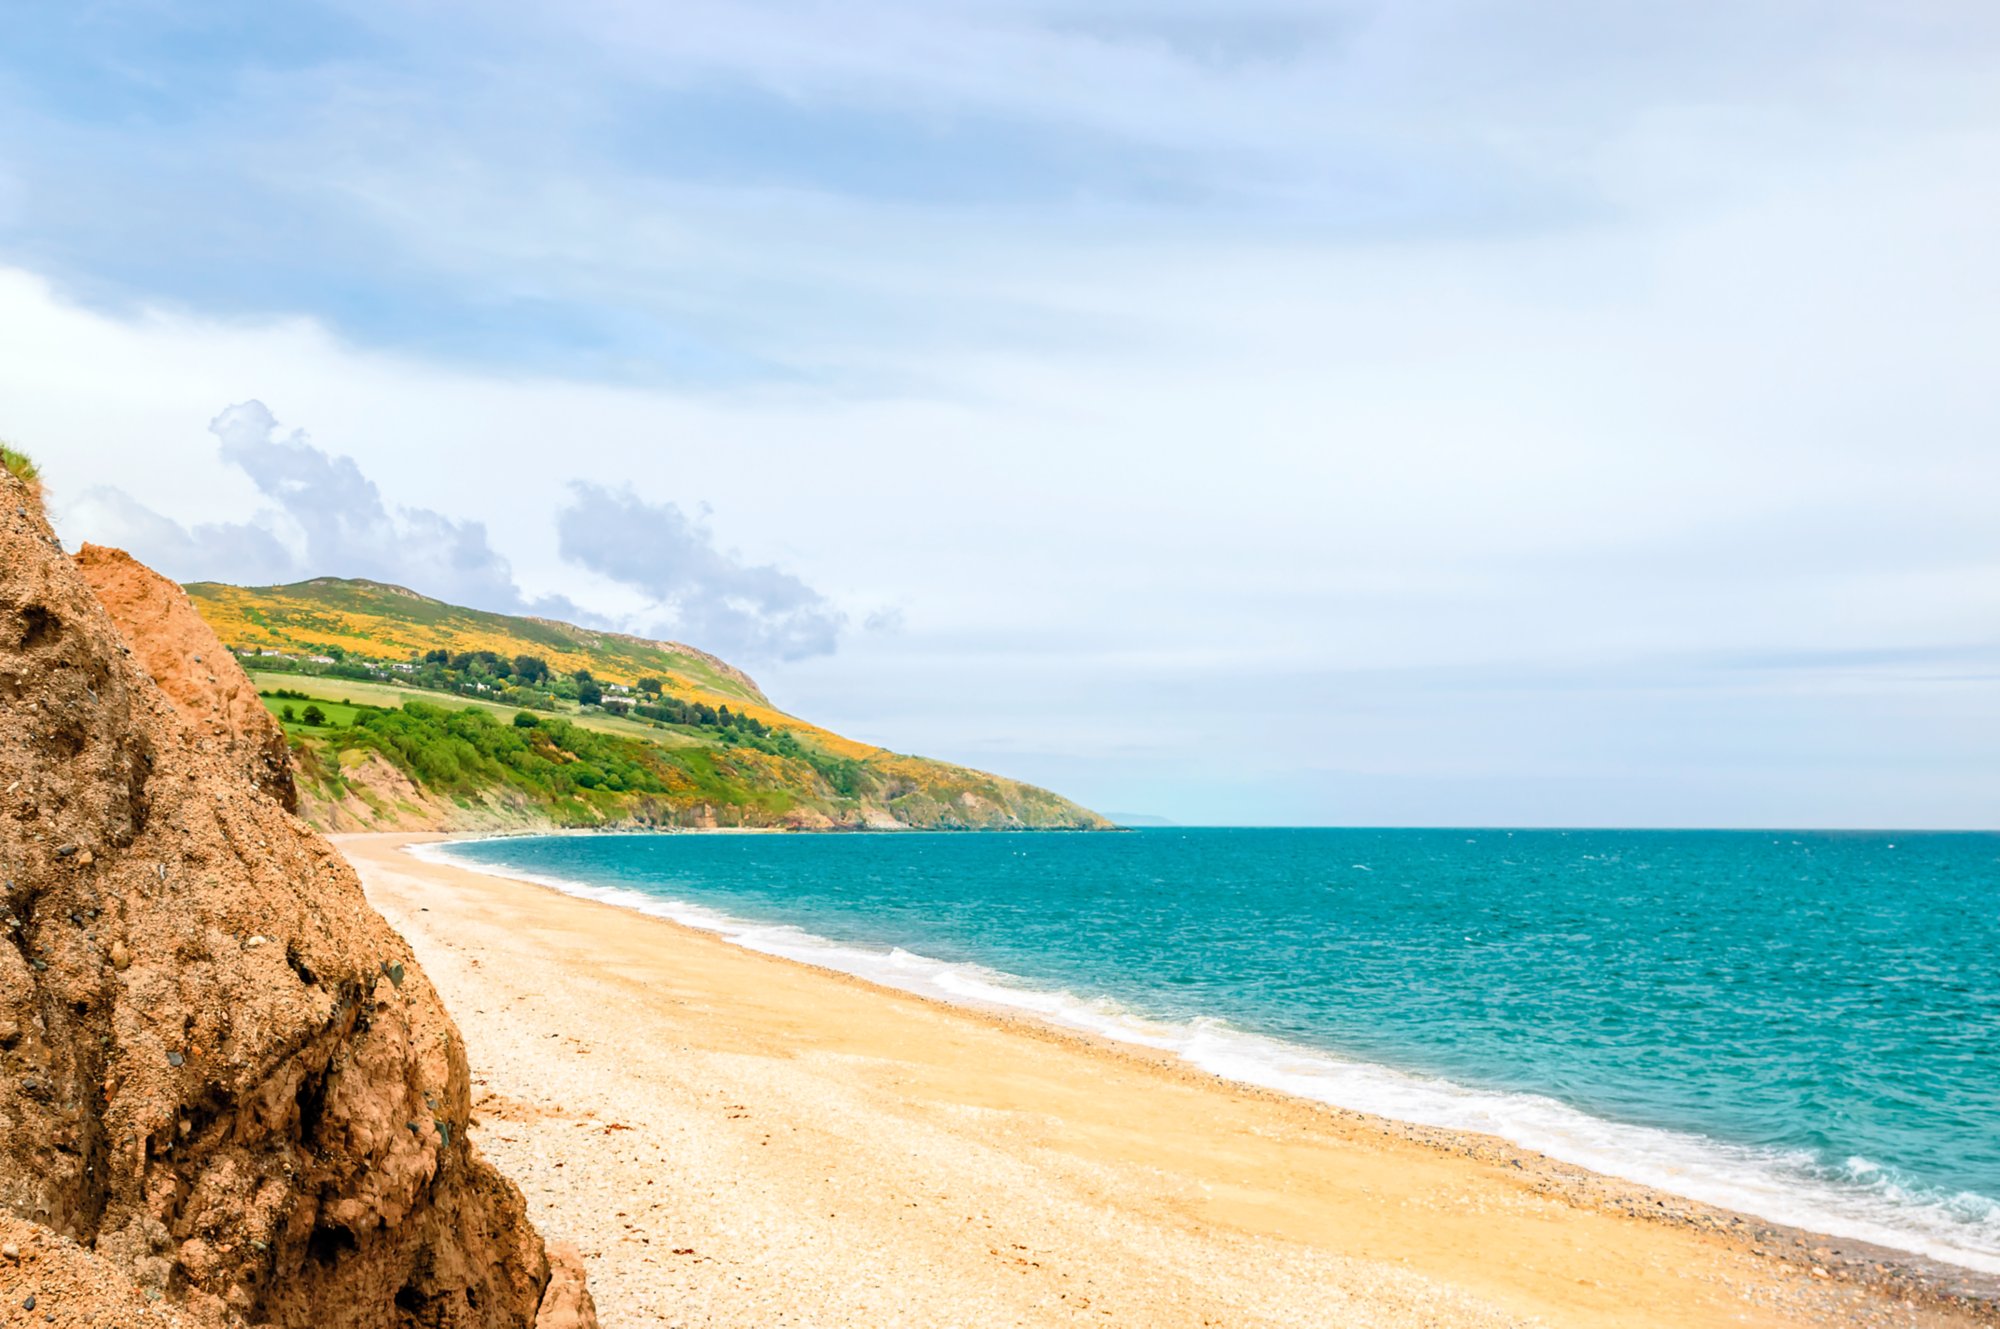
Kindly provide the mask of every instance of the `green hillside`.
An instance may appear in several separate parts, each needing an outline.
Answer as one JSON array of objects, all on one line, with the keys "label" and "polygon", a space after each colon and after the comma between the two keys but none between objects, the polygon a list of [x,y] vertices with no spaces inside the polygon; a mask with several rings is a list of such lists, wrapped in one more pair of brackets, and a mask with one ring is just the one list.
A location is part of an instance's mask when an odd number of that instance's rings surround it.
[{"label": "green hillside", "polygon": [[447,604],[398,586],[364,580],[320,578],[291,585],[249,588],[217,583],[192,583],[186,589],[200,612],[228,645],[310,654],[338,651],[376,660],[401,662],[430,649],[538,655],[560,670],[591,669],[601,678],[628,684],[642,676],[675,676],[694,688],[729,699],[763,702],[762,694],[747,675],[709,654],[688,646],[590,630],[558,621],[505,615]]},{"label": "green hillside", "polygon": [[285,586],[252,588],[200,582],[187,588],[195,607],[238,656],[291,739],[305,814],[329,829],[533,826],[719,826],[787,828],[1098,829],[1109,823],[1048,791],[985,773],[860,744],[775,709],[749,676],[711,654],[686,646],[454,606],[380,583],[324,578]]}]

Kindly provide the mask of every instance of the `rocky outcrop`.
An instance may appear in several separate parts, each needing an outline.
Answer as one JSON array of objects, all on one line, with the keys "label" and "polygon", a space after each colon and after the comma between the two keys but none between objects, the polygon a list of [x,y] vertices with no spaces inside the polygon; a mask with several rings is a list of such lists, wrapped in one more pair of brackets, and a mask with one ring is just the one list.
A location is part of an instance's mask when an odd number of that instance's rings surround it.
[{"label": "rocky outcrop", "polygon": [[48,1234],[70,1261],[101,1262],[108,1287],[131,1287],[201,1323],[353,1329],[534,1326],[548,1293],[550,1326],[595,1323],[579,1278],[556,1278],[515,1189],[468,1142],[468,1072],[458,1032],[405,944],[369,906],[351,869],[326,842],[243,778],[241,749],[212,732],[224,703],[174,699],[139,666],[149,650],[130,648],[19,482],[0,476],[0,1209]]},{"label": "rocky outcrop", "polygon": [[179,585],[151,570],[121,550],[84,544],[75,563],[113,621],[138,664],[181,711],[189,726],[228,752],[251,780],[291,812],[298,807],[286,737],[233,656],[198,614]]},{"label": "rocky outcrop", "polygon": [[157,1329],[213,1329],[218,1321],[153,1299],[128,1271],[120,1270],[73,1241],[0,1211],[0,1325],[17,1323],[8,1317],[19,1310],[25,1318],[18,1323],[70,1326],[103,1323],[114,1325],[138,1323]]}]

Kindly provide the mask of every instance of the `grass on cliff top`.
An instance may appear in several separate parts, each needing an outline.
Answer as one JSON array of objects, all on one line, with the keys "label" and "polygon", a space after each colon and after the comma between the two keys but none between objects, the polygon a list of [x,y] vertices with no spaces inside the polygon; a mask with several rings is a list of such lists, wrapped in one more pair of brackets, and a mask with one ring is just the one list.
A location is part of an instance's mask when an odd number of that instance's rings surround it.
[{"label": "grass on cliff top", "polygon": [[39,468],[29,456],[0,440],[0,466],[15,477],[31,487],[36,486],[40,479]]}]

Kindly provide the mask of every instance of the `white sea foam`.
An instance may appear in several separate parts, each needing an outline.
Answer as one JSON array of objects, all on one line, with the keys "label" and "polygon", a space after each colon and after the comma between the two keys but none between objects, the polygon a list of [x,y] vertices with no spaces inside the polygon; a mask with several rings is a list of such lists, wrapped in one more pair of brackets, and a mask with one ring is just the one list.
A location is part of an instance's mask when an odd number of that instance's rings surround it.
[{"label": "white sea foam", "polygon": [[540,884],[563,892],[710,931],[745,949],[832,969],[905,991],[952,1002],[1028,1014],[1071,1029],[1171,1053],[1200,1069],[1221,1078],[1418,1125],[1489,1134],[1590,1170],[1807,1231],[1886,1246],[1987,1273],[2000,1274],[2000,1203],[1980,1195],[1913,1194],[1874,1161],[1854,1156],[1833,1177],[1808,1153],[1739,1146],[1688,1133],[1606,1121],[1544,1096],[1474,1088],[1339,1056],[1232,1027],[1211,1017],[1174,1022],[1146,1018],[1113,1000],[1042,987],[979,965],[939,961],[898,948],[875,950],[838,943],[790,925],[751,922],[701,905],[626,887],[607,886],[479,862],[450,852],[459,841],[414,845],[409,851],[425,859]]}]

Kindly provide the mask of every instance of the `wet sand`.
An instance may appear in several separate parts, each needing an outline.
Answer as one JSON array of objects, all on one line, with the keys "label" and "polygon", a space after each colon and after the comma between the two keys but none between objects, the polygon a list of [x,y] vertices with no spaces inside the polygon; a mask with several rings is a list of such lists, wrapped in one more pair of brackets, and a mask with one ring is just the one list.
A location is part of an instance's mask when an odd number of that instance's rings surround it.
[{"label": "wet sand", "polygon": [[543,1232],[582,1250],[606,1326],[1420,1326],[1966,1325],[1998,1323],[1982,1280],[1848,1243],[1782,1230],[1553,1162],[1493,1139],[1414,1128],[1213,1079],[1165,1058],[1002,1015],[952,1007],[795,962],[757,955],[695,930],[517,881],[415,859],[402,846],[436,836],[335,836],[378,906],[409,940],[464,1032],[475,1081],[475,1141],[522,1189]]}]

